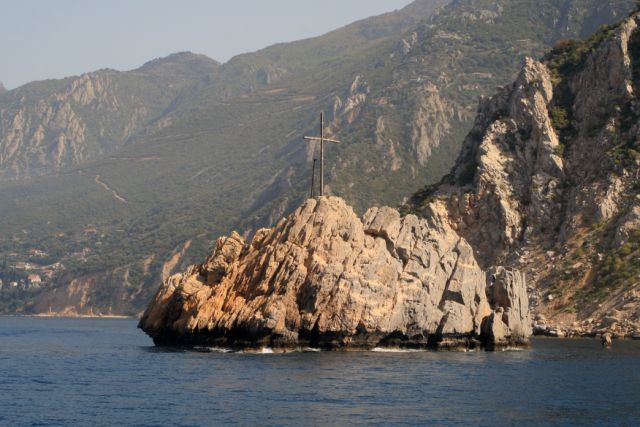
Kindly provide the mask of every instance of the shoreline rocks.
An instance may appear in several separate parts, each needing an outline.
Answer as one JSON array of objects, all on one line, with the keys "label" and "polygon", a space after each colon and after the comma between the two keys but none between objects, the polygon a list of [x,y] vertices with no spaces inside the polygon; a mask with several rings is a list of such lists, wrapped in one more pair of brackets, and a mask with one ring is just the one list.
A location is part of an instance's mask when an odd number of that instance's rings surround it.
[{"label": "shoreline rocks", "polygon": [[139,325],[158,345],[211,346],[254,349],[264,347],[279,349],[313,348],[363,350],[381,347],[455,349],[495,348],[527,345],[532,332],[524,275],[514,270],[498,266],[482,271],[469,244],[451,228],[445,206],[440,203],[432,203],[423,219],[410,214],[402,218],[397,210],[386,207],[370,209],[361,220],[342,199],[333,196],[308,200],[286,219],[281,220],[274,228],[258,230],[251,241],[246,241],[237,233],[218,239],[214,252],[204,263],[167,279],[141,318]]}]

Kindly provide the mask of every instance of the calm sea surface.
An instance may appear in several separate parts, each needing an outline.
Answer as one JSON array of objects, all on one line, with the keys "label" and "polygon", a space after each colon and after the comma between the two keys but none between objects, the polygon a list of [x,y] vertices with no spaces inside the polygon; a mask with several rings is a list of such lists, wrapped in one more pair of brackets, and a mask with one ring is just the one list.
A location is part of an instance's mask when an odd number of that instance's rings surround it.
[{"label": "calm sea surface", "polygon": [[137,329],[135,320],[103,319],[53,319],[18,317],[0,317],[0,426],[43,425],[75,426],[128,425],[148,426],[261,425],[476,425],[480,426],[515,425],[539,426],[640,425],[640,342],[614,342],[613,350],[602,350],[596,340],[535,340],[532,350],[485,353],[390,352],[257,354],[173,351],[154,348],[150,339]]}]

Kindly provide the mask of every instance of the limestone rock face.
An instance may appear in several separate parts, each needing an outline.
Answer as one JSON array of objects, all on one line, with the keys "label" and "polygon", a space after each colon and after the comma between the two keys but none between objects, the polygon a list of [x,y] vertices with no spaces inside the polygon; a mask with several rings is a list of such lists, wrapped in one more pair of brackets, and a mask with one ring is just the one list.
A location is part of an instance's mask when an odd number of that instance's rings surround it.
[{"label": "limestone rock face", "polygon": [[430,82],[428,82],[417,88],[412,90],[416,100],[413,110],[412,126],[411,133],[411,142],[412,148],[420,165],[424,166],[431,155],[433,149],[439,146],[440,142],[451,129],[451,122],[454,116],[455,111],[442,96],[437,86]]},{"label": "limestone rock face", "polygon": [[356,75],[343,99],[335,95],[332,115],[333,117],[326,130],[330,133],[334,132],[344,126],[352,124],[361,113],[362,109],[366,102],[370,92],[369,84],[365,81],[361,75]]},{"label": "limestone rock face", "polygon": [[511,334],[520,337],[522,340],[531,335],[532,331],[528,296],[526,292],[526,283],[524,274],[516,270],[503,267],[494,267],[488,272],[487,293],[490,301],[497,310],[503,310],[501,319],[508,328]]},{"label": "limestone rock face", "polygon": [[[606,329],[617,335],[634,335],[640,332],[639,301],[634,295],[640,290],[640,187],[640,104],[637,99],[640,56],[640,13],[636,12],[615,26],[601,29],[600,33],[585,41],[560,43],[540,61],[527,59],[515,82],[502,88],[492,97],[481,99],[474,127],[467,137],[452,172],[439,184],[417,194],[412,205],[418,213],[429,209],[429,202],[435,199],[446,204],[451,227],[471,245],[481,268],[490,270],[493,277],[487,288],[492,298],[505,308],[503,315],[488,318],[481,330],[499,343],[505,327],[528,335],[531,326],[522,320],[529,316],[524,304],[507,307],[506,300],[523,301],[514,289],[526,288],[521,273],[505,269],[492,269],[493,265],[502,265],[524,272],[529,278],[533,309],[549,318],[546,330],[554,331],[554,335],[586,334],[595,335]],[[604,321],[615,312],[625,313],[615,325]]]},{"label": "limestone rock face", "polygon": [[640,230],[640,205],[632,207],[625,216],[623,216],[619,222],[619,225],[616,232],[615,237],[614,243],[616,247],[620,247],[620,246],[628,241],[634,231]]},{"label": "limestone rock face", "polygon": [[[159,344],[206,345],[288,348],[307,346],[327,348],[369,348],[377,346],[433,346],[464,347],[488,345],[526,344],[531,331],[521,325],[530,323],[524,279],[519,273],[499,268],[487,274],[479,267],[470,245],[450,227],[444,204],[433,204],[422,220],[412,214],[402,218],[397,210],[385,207],[370,209],[361,220],[341,198],[332,197],[308,200],[288,218],[280,221],[273,229],[260,229],[249,243],[236,233],[218,240],[214,252],[203,264],[171,277],[162,286],[140,321],[140,327]],[[491,334],[483,334],[483,323],[497,312],[504,323],[497,342]]]},{"label": "limestone rock face", "polygon": [[[564,161],[555,153],[560,142],[549,117],[549,103],[554,95],[548,71],[542,63],[528,58],[518,78],[512,85],[503,88],[495,97],[483,101],[475,128],[465,142],[458,166],[453,172],[458,184],[473,183],[475,191],[452,195],[449,201],[450,212],[459,230],[481,254],[481,262],[487,265],[503,261],[523,237],[537,233],[557,225],[559,204],[555,203],[564,179]],[[501,113],[505,117],[496,119]]]},{"label": "limestone rock face", "polygon": [[[0,137],[0,179],[7,178],[11,179],[40,174],[44,171],[58,170],[65,165],[82,163],[91,157],[89,153],[90,148],[86,143],[89,138],[88,127],[79,109],[105,110],[111,112],[117,110],[117,101],[109,95],[114,81],[108,77],[93,73],[87,73],[70,82],[62,91],[53,94],[47,99],[41,99],[34,103],[26,100],[24,96],[16,101],[11,108],[0,108],[0,127],[2,131]],[[17,93],[24,89],[18,89]]]}]

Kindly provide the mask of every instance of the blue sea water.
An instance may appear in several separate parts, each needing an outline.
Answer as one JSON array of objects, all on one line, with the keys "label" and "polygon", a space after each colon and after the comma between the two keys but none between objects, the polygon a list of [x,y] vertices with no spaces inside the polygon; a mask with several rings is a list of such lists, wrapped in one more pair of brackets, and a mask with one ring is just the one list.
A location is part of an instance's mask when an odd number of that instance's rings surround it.
[{"label": "blue sea water", "polygon": [[601,425],[640,426],[640,341],[615,341],[612,350],[603,350],[596,340],[568,340],[536,339],[531,350],[489,353],[385,352],[348,353],[324,352],[261,354],[158,350],[130,319],[77,319],[0,317],[0,426],[116,426],[315,425],[330,426],[353,425],[592,426]]}]

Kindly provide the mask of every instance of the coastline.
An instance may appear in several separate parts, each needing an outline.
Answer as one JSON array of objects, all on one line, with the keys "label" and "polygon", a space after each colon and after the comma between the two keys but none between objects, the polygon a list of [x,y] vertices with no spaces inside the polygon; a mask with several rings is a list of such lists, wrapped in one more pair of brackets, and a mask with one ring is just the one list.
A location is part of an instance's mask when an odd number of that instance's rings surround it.
[{"label": "coastline", "polygon": [[47,313],[27,314],[23,314],[15,313],[17,314],[1,313],[0,317],[26,317],[49,318],[59,318],[82,319],[94,319],[98,318],[109,319],[130,319],[134,320],[138,318],[134,316],[120,315],[92,315],[82,314],[60,313]]},{"label": "coastline", "polygon": [[[139,320],[140,316],[131,316],[120,314],[83,314],[61,313],[39,313],[33,314],[11,313],[0,313],[0,317],[29,317],[46,318],[69,319],[118,319],[122,320],[126,319],[135,320]],[[568,333],[563,332],[558,335],[555,331],[560,329],[553,329],[546,331],[536,330],[534,327],[534,333],[530,336],[533,338],[555,340],[581,340],[579,339],[591,340],[600,338],[603,333],[597,332],[581,332],[571,331]],[[612,333],[612,338],[616,340],[633,341],[640,341],[640,335],[632,334],[622,334]],[[419,349],[412,349],[404,348],[401,350],[420,351]],[[395,347],[383,347],[386,349],[392,349]]]},{"label": "coastline", "polygon": [[[564,340],[587,339],[596,339],[600,338],[603,334],[609,332],[577,333],[567,333],[569,334],[562,333],[558,334],[553,331],[549,332],[542,332],[534,331],[534,332],[531,338],[539,338],[557,340]],[[634,334],[623,334],[611,333],[613,339],[618,340],[640,340],[640,335]]]}]

